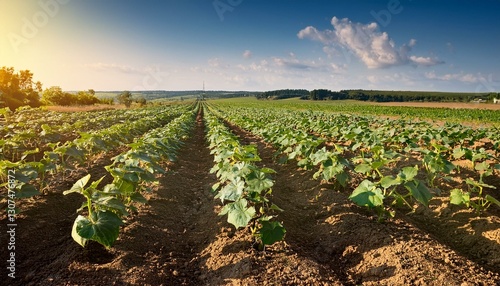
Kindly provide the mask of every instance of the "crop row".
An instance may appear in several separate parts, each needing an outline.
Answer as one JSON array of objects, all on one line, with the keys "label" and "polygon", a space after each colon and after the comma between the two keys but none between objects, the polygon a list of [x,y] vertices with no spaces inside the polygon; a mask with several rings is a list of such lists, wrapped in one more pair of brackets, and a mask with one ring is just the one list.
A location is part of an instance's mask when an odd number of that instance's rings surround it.
[{"label": "crop row", "polygon": [[211,171],[217,175],[218,181],[212,189],[216,194],[215,198],[219,198],[224,205],[219,215],[227,215],[227,221],[238,229],[249,225],[254,239],[254,246],[259,249],[264,249],[265,245],[270,245],[283,239],[286,230],[280,222],[271,220],[276,216],[271,213],[282,210],[269,200],[274,182],[270,177],[275,171],[268,168],[260,168],[254,164],[260,160],[256,145],[241,145],[238,137],[234,134],[214,115],[205,106],[204,117],[207,128],[207,137],[215,164]]},{"label": "crop row", "polygon": [[15,184],[13,184],[16,198],[21,198],[30,197],[39,194],[39,190],[44,188],[46,173],[52,173],[53,174],[59,171],[64,171],[72,168],[75,163],[83,164],[85,161],[89,162],[88,157],[98,153],[112,150],[121,145],[128,144],[135,138],[154,128],[162,126],[186,111],[186,106],[182,107],[169,107],[157,110],[157,111],[132,122],[120,123],[104,129],[91,133],[82,133],[80,138],[71,141],[67,141],[63,144],[56,143],[50,145],[52,150],[45,151],[43,156],[40,160],[34,161],[21,160],[16,162],[12,162],[8,160],[0,160],[0,171],[2,182],[6,184],[8,170],[15,170]]},{"label": "crop row", "polygon": [[402,120],[381,119],[373,117],[307,111],[301,112],[282,109],[244,108],[219,105],[221,110],[218,114],[233,123],[260,136],[275,146],[285,155],[282,159],[287,160],[295,159],[301,167],[308,169],[317,168],[314,177],[336,182],[345,188],[351,181],[354,190],[350,197],[356,204],[375,209],[381,219],[394,215],[395,210],[394,206],[405,205],[413,209],[413,200],[427,207],[433,195],[440,194],[446,182],[461,176],[461,169],[451,161],[467,161],[473,174],[462,185],[458,184],[450,191],[451,202],[475,208],[479,214],[493,204],[500,204],[492,195],[484,194],[483,189],[496,189],[486,182],[488,176],[493,176],[500,169],[498,154],[498,142],[492,141],[496,134],[487,130],[474,130],[455,125],[448,125],[436,128],[427,123]]},{"label": "crop row", "polygon": [[48,143],[64,142],[75,139],[86,133],[106,128],[119,123],[123,123],[132,122],[162,111],[165,107],[153,107],[139,110],[117,110],[94,112],[86,112],[66,113],[46,111],[38,109],[27,108],[19,110],[14,113],[3,110],[6,117],[6,121],[1,130],[2,138],[0,141],[1,156],[12,161],[17,161],[26,156],[49,149]]},{"label": "crop row", "polygon": [[72,229],[72,238],[83,247],[91,240],[98,242],[108,248],[113,245],[119,235],[120,226],[124,223],[124,218],[136,210],[134,203],[147,203],[143,193],[152,191],[149,186],[157,182],[156,175],[166,172],[161,164],[168,160],[173,160],[184,139],[189,135],[194,125],[196,109],[183,114],[164,126],[151,130],[130,144],[130,149],[113,158],[113,163],[105,168],[113,178],[113,182],[100,188],[100,184],[104,177],[92,182],[87,186],[90,180],[90,175],[87,175],[76,182],[70,190],[64,192],[64,194],[77,193],[83,195],[86,201],[78,211],[86,210],[85,214],[78,215]]}]

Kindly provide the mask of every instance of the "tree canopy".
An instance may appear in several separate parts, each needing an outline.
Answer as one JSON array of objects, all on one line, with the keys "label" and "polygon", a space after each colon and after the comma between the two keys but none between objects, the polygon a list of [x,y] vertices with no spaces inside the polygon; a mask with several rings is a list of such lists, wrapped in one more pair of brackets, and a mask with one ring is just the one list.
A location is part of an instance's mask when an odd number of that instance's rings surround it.
[{"label": "tree canopy", "polygon": [[117,99],[120,104],[124,104],[127,108],[131,106],[132,102],[132,95],[130,91],[123,91],[122,93],[117,96]]},{"label": "tree canopy", "polygon": [[65,92],[58,86],[54,86],[43,91],[42,97],[42,103],[46,105],[60,105],[64,106],[75,105],[92,105],[100,102],[100,100],[95,96],[95,92],[91,89],[88,91],[80,91],[75,94],[71,93]]},{"label": "tree canopy", "polygon": [[13,67],[2,67],[0,70],[0,107],[7,107],[13,110],[21,106],[28,105],[32,107],[36,107],[40,106],[39,94],[42,90],[42,85],[39,81],[35,82],[33,80],[33,74],[28,70],[22,70],[16,73]]}]

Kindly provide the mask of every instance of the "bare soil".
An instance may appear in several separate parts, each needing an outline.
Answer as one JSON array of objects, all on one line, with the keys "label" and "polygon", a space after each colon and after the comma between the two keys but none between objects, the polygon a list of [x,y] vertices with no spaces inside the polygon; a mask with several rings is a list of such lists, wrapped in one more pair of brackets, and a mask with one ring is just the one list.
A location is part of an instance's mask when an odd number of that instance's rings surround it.
[{"label": "bare soil", "polygon": [[[259,164],[276,170],[272,201],[285,210],[279,216],[287,230],[286,239],[260,252],[251,248],[251,236],[247,229],[236,230],[216,213],[222,207],[210,191],[217,178],[208,172],[213,165],[213,159],[206,145],[203,121],[198,117],[197,127],[180,151],[176,162],[165,164],[169,172],[159,178],[161,182],[149,196],[149,203],[141,207],[122,229],[118,240],[112,249],[107,250],[97,244],[91,244],[84,250],[69,237],[77,209],[84,200],[76,194],[65,196],[61,194],[88,171],[95,180],[106,173],[103,167],[108,164],[111,156],[105,157],[84,172],[80,171],[66,178],[54,178],[47,194],[19,203],[19,207],[25,211],[17,216],[16,243],[16,280],[3,276],[0,285],[448,285],[500,285],[500,220],[496,212],[477,218],[471,211],[453,208],[447,204],[446,198],[435,198],[429,209],[418,209],[414,214],[406,214],[403,209],[395,219],[385,223],[378,223],[371,213],[352,204],[347,197],[351,190],[336,191],[333,185],[312,180],[312,172],[299,170],[293,161],[283,165],[275,164],[275,150],[258,138],[239,129],[232,127],[245,144],[257,144],[262,160]],[[7,249],[6,216],[2,214],[0,238],[2,242],[0,260],[6,262],[8,255]]]}]

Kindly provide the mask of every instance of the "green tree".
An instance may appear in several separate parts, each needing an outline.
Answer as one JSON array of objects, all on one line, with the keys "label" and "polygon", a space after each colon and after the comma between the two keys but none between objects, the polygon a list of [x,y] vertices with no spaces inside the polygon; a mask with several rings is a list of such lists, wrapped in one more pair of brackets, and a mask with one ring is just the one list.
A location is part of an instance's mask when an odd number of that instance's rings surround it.
[{"label": "green tree", "polygon": [[125,91],[123,92],[117,96],[117,99],[120,104],[124,104],[128,109],[131,105],[132,101],[132,95],[130,91]]},{"label": "green tree", "polygon": [[79,91],[76,95],[76,104],[83,105],[91,105],[95,104],[100,103],[100,101],[95,95],[95,91],[94,93],[90,92],[94,90],[89,90],[88,92],[84,91]]},{"label": "green tree", "polygon": [[28,70],[22,70],[18,73],[14,72],[14,68],[1,67],[0,72],[0,107],[7,107],[13,110],[21,106],[28,105],[32,107],[36,107],[40,106],[39,94],[42,90],[42,85],[39,81],[34,83],[33,78],[33,74]]},{"label": "green tree", "polygon": [[139,106],[143,107],[142,106],[146,105],[147,101],[142,95],[141,97],[136,100],[136,101],[139,105]]},{"label": "green tree", "polygon": [[62,90],[59,86],[52,86],[52,87],[45,89],[42,95],[42,103],[46,105],[57,105],[68,106],[76,103],[77,101],[77,96],[74,95],[63,91]]}]

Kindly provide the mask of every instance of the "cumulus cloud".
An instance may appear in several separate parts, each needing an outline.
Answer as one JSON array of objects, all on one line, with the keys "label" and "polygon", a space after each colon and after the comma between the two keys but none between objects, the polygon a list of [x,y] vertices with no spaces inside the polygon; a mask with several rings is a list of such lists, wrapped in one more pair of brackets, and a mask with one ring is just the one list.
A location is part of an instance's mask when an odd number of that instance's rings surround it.
[{"label": "cumulus cloud", "polygon": [[368,68],[385,68],[393,66],[408,64],[412,64],[420,66],[430,66],[444,63],[436,58],[427,57],[411,56],[410,53],[412,49],[416,44],[416,40],[412,39],[407,43],[398,48],[388,34],[379,30],[378,24],[374,22],[369,24],[354,23],[347,18],[341,19],[333,16],[331,23],[334,29],[321,31],[312,26],[307,27],[301,30],[297,35],[299,39],[308,39],[320,42],[326,46],[322,49],[326,52],[338,48],[343,48],[350,52],[360,59]]}]

